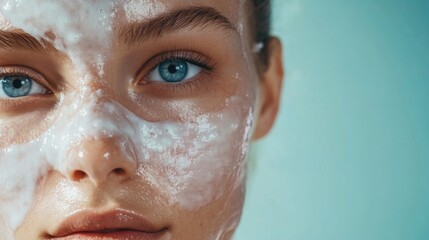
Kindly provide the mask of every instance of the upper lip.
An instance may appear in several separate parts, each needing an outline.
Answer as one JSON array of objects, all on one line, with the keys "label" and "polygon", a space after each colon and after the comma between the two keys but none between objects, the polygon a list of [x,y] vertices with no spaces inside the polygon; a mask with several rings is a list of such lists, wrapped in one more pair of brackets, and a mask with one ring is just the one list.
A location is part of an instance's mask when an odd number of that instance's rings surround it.
[{"label": "upper lip", "polygon": [[51,235],[53,237],[63,237],[74,234],[81,233],[101,233],[111,231],[122,231],[126,230],[131,231],[137,231],[149,233],[158,233],[166,230],[166,227],[159,227],[142,216],[128,210],[119,209],[115,209],[106,212],[98,213],[94,211],[81,211],[71,215],[61,222]]}]

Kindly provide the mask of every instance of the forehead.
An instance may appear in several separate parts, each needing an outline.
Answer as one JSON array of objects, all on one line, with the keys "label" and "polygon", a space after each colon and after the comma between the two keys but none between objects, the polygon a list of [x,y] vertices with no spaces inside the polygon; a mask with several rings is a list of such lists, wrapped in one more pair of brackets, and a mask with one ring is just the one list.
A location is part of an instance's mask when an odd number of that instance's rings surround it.
[{"label": "forehead", "polygon": [[244,0],[197,0],[199,1],[191,0],[177,0],[173,1],[169,0],[130,0],[128,1],[120,1],[119,5],[123,6],[126,11],[128,17],[132,17],[134,14],[138,16],[138,15],[152,17],[160,13],[160,12],[184,8],[192,6],[206,6],[214,8],[223,14],[234,22],[238,20],[240,14],[239,10],[241,6],[244,2]]},{"label": "forehead", "polygon": [[[178,32],[185,33],[189,29],[207,26],[221,28],[229,25],[244,42],[248,40],[248,26],[244,22],[246,18],[246,0],[159,0],[77,0],[73,1],[43,0],[0,0],[3,6],[0,10],[0,44],[6,43],[14,48],[17,43],[21,42],[19,48],[44,49],[37,41],[42,40],[47,40],[48,44],[42,44],[48,46],[53,45],[50,49],[71,53],[81,52],[77,55],[92,55],[91,59],[96,60],[99,54],[106,55],[112,44],[125,47],[147,40],[147,37],[160,37],[165,33]],[[25,37],[23,41],[17,41],[17,35],[11,37],[8,33],[17,31],[26,33],[32,37]],[[33,46],[27,47],[28,43],[34,42]]]},{"label": "forehead", "polygon": [[16,28],[12,20],[21,18],[28,23],[32,20],[39,22],[44,22],[43,26],[53,27],[53,25],[78,25],[82,31],[82,27],[91,28],[95,26],[99,31],[101,27],[108,29],[132,22],[148,20],[164,13],[191,7],[209,7],[216,10],[236,25],[238,25],[243,16],[244,6],[244,0],[201,0],[197,1],[189,0],[112,0],[108,1],[102,0],[94,0],[90,1],[84,0],[69,1],[47,0],[0,0],[3,6],[0,10],[0,30],[7,30]]}]

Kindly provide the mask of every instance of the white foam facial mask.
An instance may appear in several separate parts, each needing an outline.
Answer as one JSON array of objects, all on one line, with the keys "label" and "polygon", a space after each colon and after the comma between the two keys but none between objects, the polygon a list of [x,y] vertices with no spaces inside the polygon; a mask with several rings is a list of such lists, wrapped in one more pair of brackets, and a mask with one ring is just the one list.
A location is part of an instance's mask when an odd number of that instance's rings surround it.
[{"label": "white foam facial mask", "polygon": [[[26,143],[0,149],[0,239],[13,239],[14,232],[20,225],[31,206],[38,179],[50,170],[55,170],[67,176],[72,167],[69,161],[71,157],[85,158],[85,151],[77,152],[77,156],[70,156],[89,139],[96,140],[113,139],[118,150],[123,158],[140,166],[137,174],[169,196],[169,204],[177,204],[190,211],[196,210],[221,196],[227,186],[222,186],[222,181],[228,171],[235,169],[237,186],[242,184],[245,178],[246,166],[244,162],[253,128],[254,116],[252,104],[243,104],[240,99],[233,97],[227,99],[225,110],[194,116],[192,121],[183,122],[175,121],[150,122],[138,116],[125,107],[109,98],[101,88],[84,87],[71,93],[73,101],[61,101],[58,105],[58,115],[50,128],[38,138]],[[164,10],[166,6],[145,0],[149,8],[141,7],[142,1],[96,1],[0,0],[1,4],[0,15],[1,29],[12,27],[22,29],[38,39],[46,39],[51,41],[54,47],[67,54],[80,73],[78,81],[84,86],[90,86],[93,81],[103,81],[104,65],[112,39],[112,25],[118,9],[125,12],[128,21],[135,21],[144,17],[151,17]],[[108,160],[112,153],[105,152],[102,156]],[[239,111],[232,106],[244,106]],[[224,156],[234,156],[235,162]],[[54,39],[48,37],[50,32],[55,35]],[[161,173],[156,169],[164,169]],[[216,238],[223,234],[217,233]]]},{"label": "white foam facial mask", "polygon": [[143,18],[149,18],[154,17],[160,13],[166,10],[166,6],[161,2],[155,2],[151,0],[131,0],[124,3],[123,2],[123,7],[128,22],[135,22],[140,20]]}]

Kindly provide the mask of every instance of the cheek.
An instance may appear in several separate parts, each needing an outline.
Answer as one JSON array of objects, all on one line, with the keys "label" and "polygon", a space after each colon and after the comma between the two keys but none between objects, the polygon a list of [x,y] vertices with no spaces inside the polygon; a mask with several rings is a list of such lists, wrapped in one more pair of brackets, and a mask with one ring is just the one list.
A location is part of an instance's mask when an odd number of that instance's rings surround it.
[{"label": "cheek", "polygon": [[[235,189],[241,186],[244,180],[246,171],[245,156],[244,152],[247,144],[246,125],[241,122],[247,117],[230,111],[211,115],[198,116],[195,125],[189,126],[186,133],[183,136],[174,146],[161,156],[155,155],[147,167],[152,168],[158,167],[162,173],[158,179],[167,187],[159,189],[168,189],[167,195],[173,197],[173,201],[179,203],[181,207],[187,210],[194,210],[199,208],[212,201],[216,200],[231,189]],[[146,170],[142,169],[143,174]],[[160,158],[164,160],[159,161]]]},{"label": "cheek", "polygon": [[[53,109],[53,103],[48,106],[42,106],[49,109],[44,109],[36,111],[31,112],[20,116],[0,116],[0,148],[6,148],[9,146],[29,142],[33,139],[36,139],[44,133],[51,126],[55,119],[55,113],[50,109]],[[35,109],[38,109],[38,106],[31,106]],[[0,112],[3,110],[0,106]]]},{"label": "cheek", "polygon": [[167,146],[161,146],[157,149],[142,148],[141,156],[145,156],[138,172],[141,178],[152,181],[163,194],[169,197],[168,201],[172,204],[178,203],[183,208],[190,211],[195,210],[215,200],[219,199],[222,195],[242,186],[245,179],[246,167],[246,155],[253,122],[253,110],[250,104],[234,104],[218,113],[211,113],[197,116],[192,123],[173,125],[168,127],[171,133],[170,138],[174,140]]},{"label": "cheek", "polygon": [[[25,148],[18,146],[0,150],[0,220],[3,234],[9,237],[12,233],[11,229],[16,229],[23,219],[31,204],[36,183],[40,174],[41,169],[39,162],[32,158],[35,152],[37,152],[37,148],[30,146]],[[3,239],[13,239],[11,238],[0,238]],[[28,161],[29,159],[35,161]]]}]

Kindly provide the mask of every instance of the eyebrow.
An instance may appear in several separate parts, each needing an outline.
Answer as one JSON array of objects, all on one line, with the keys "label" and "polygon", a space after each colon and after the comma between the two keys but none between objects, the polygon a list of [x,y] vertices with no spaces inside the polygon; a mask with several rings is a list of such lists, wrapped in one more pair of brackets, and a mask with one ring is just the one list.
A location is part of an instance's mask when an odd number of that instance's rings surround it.
[{"label": "eyebrow", "polygon": [[237,31],[237,30],[230,20],[215,9],[210,7],[188,7],[190,8],[180,9],[162,14],[148,21],[131,23],[119,30],[118,35],[119,40],[127,45],[132,45],[137,44],[149,39],[159,38],[167,34],[171,34],[185,29],[206,28],[210,27],[212,28],[216,28],[228,31]]},{"label": "eyebrow", "polygon": [[6,31],[4,30],[0,30],[0,48],[9,49],[18,49],[34,51],[47,52],[58,52],[50,43],[43,39],[40,41],[35,38],[29,34],[24,32],[21,30],[10,30]]},{"label": "eyebrow", "polygon": [[[137,44],[149,39],[159,38],[164,35],[173,33],[185,29],[204,28],[211,27],[231,31],[238,31],[230,20],[215,9],[210,7],[190,7],[187,8],[165,13],[147,21],[141,22],[135,22],[119,29],[118,34],[119,40],[129,46]],[[29,34],[21,30],[0,30],[0,48],[9,49],[16,49],[45,52],[57,52],[53,45],[44,39],[38,40]]]}]

